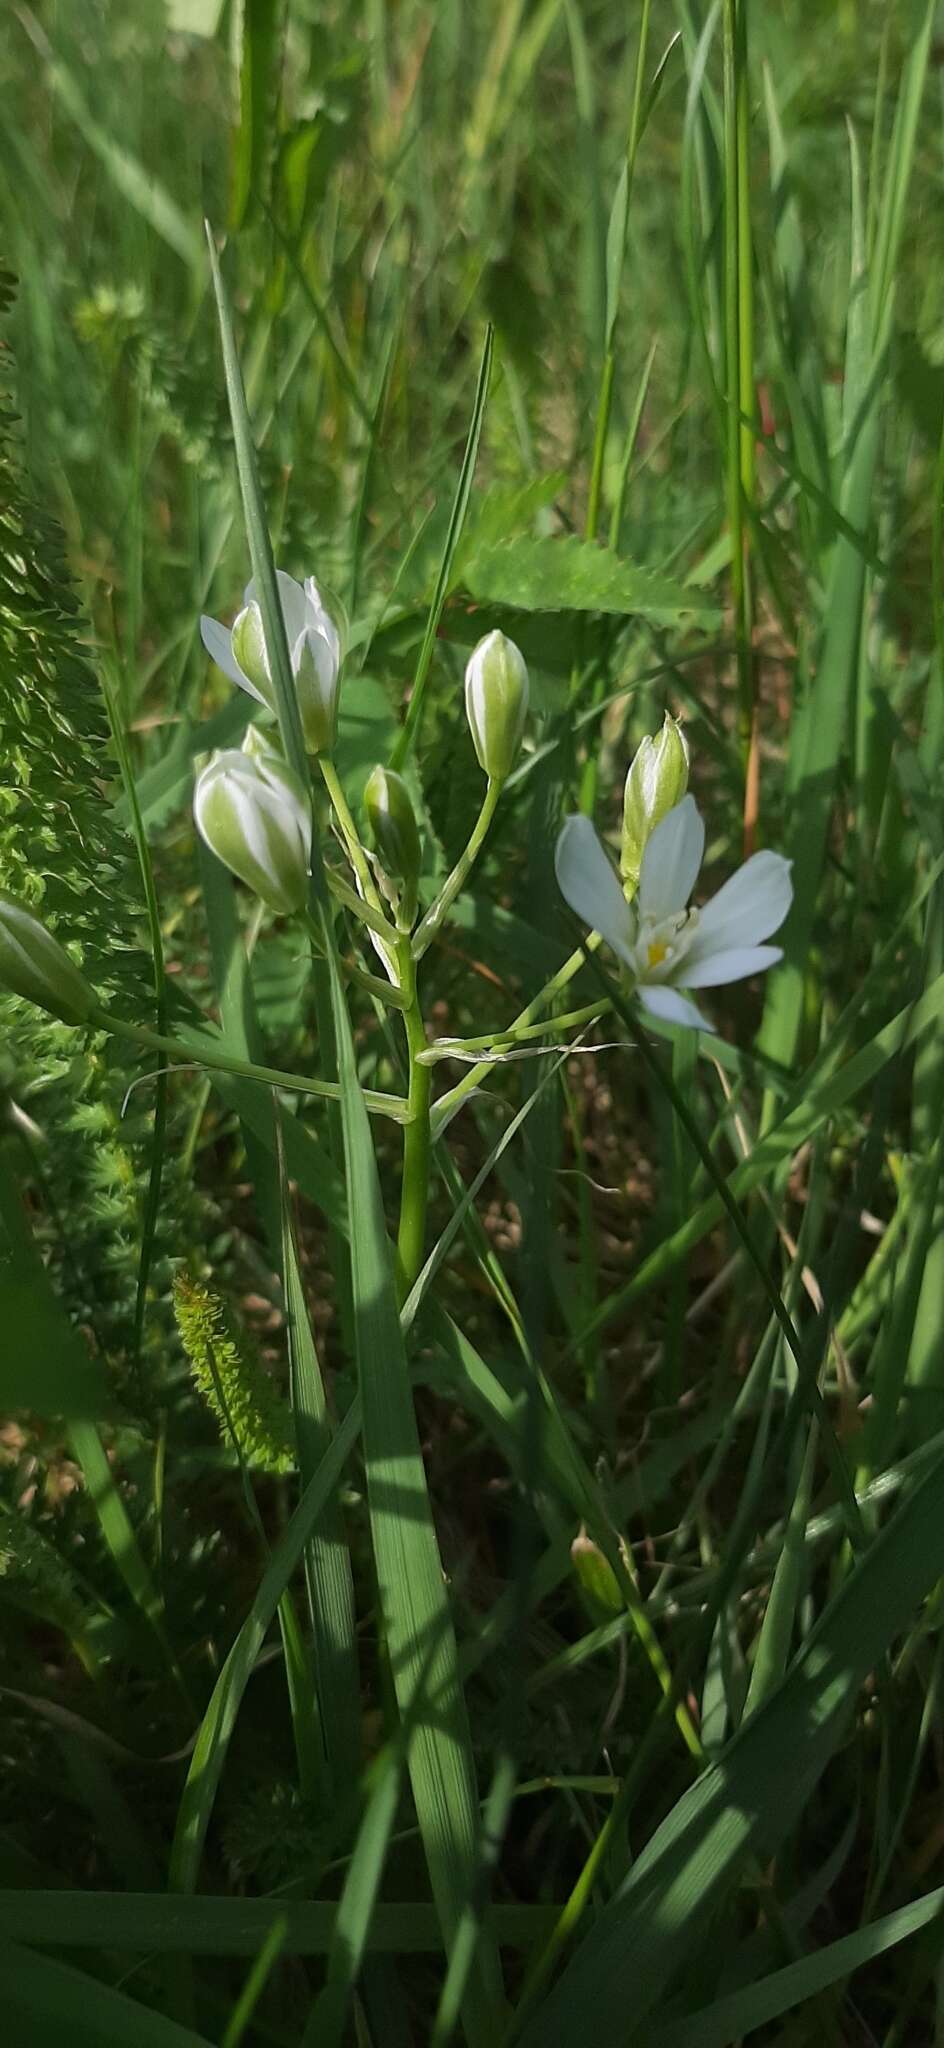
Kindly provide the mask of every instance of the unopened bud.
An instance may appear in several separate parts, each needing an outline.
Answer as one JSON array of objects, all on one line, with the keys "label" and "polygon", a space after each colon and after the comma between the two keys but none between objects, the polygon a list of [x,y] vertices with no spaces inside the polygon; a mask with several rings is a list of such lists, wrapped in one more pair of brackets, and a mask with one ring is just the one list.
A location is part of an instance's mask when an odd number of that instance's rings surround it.
[{"label": "unopened bud", "polygon": [[375,845],[385,867],[392,877],[413,885],[418,877],[421,861],[421,848],[419,834],[407,784],[397,772],[378,765],[373,770],[365,786],[364,803]]},{"label": "unopened bud", "polygon": [[70,1024],[83,1023],[97,1006],[96,995],[62,946],[48,932],[32,911],[0,890],[0,987],[23,997]]},{"label": "unopened bud", "polygon": [[[290,661],[306,748],[312,755],[331,751],[335,739],[341,649],[339,633],[313,579],[309,578],[303,588],[280,574],[280,588]],[[251,595],[234,622],[229,645],[240,685],[275,714],[277,705],[259,602]]]},{"label": "unopened bud", "polygon": [[231,872],[246,883],[275,912],[290,913],[301,909],[307,895],[311,845],[311,811],[307,794],[290,768],[272,751],[258,759],[234,749],[214,754],[198,778],[194,798],[194,820],[207,845]]},{"label": "unopened bud", "polygon": [[336,633],[332,642],[321,629],[309,625],[300,636],[291,654],[299,710],[306,747],[310,754],[330,753],[334,746],[339,688],[339,667]]},{"label": "unopened bud", "polygon": [[233,625],[231,638],[232,654],[250,692],[271,711],[276,711],[275,698],[264,634],[261,611],[257,602],[252,601],[241,610]]},{"label": "unopened bud", "polygon": [[502,783],[512,770],[519,749],[527,713],[529,689],[527,668],[520,649],[497,628],[478,643],[467,665],[465,679],[466,712],[479,764],[491,780]]},{"label": "unopened bud", "polygon": [[571,1545],[571,1558],[582,1589],[593,1607],[604,1617],[616,1616],[623,1611],[625,1603],[615,1571],[607,1558],[583,1527]]},{"label": "unopened bud", "polygon": [[689,752],[680,724],[667,712],[660,734],[643,739],[630,766],[625,783],[620,867],[628,895],[634,894],[638,888],[644,849],[654,828],[685,796],[688,784]]},{"label": "unopened bud", "polygon": [[274,734],[275,729],[266,730],[263,726],[254,722],[248,726],[243,739],[241,751],[243,755],[258,763],[275,760],[277,764],[284,766],[284,756]]}]

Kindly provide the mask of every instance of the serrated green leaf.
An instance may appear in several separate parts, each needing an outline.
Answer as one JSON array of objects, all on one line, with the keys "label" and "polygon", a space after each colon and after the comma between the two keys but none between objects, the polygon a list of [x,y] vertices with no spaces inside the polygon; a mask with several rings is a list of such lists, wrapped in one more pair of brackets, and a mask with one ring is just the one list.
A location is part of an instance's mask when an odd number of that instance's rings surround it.
[{"label": "serrated green leaf", "polygon": [[512,605],[527,610],[571,610],[645,616],[668,622],[686,614],[702,623],[717,625],[721,615],[718,607],[684,585],[634,565],[610,550],[572,536],[522,539],[482,549],[474,555],[466,567],[465,582],[470,594],[479,601]]}]

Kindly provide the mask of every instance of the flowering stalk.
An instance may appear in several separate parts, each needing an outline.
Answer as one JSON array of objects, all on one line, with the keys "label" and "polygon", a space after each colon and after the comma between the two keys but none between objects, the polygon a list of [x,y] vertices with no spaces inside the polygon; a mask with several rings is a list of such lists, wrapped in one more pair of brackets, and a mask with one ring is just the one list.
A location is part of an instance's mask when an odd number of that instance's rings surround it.
[{"label": "flowering stalk", "polygon": [[[87,1021],[93,1027],[132,1041],[148,1049],[162,1053],[170,1060],[183,1065],[205,1067],[297,1094],[305,1094],[336,1101],[340,1099],[340,1089],[337,1083],[262,1066],[219,1051],[199,1037],[189,1044],[133,1024],[96,1005],[90,1010]],[[387,1116],[396,1122],[405,1123],[410,1113],[408,1101],[399,1096],[364,1090],[365,1100],[371,1113]]]},{"label": "flowering stalk", "polygon": [[[598,933],[591,933],[583,944],[572,952],[561,966],[507,1029],[505,1036],[518,1035],[533,1028],[541,1030],[550,1029],[553,1021],[556,1029],[556,1020],[546,1020],[537,1027],[535,1022],[541,1010],[565,989],[585,964],[587,953],[594,951],[601,942]],[[434,1128],[439,1129],[449,1120],[464,1100],[491,1076],[492,1066],[487,1058],[476,1063],[447,1094],[439,1098],[435,1106]]]},{"label": "flowering stalk", "polygon": [[416,963],[408,933],[398,939],[397,956],[401,987],[408,1003],[404,1014],[408,1059],[408,1120],[405,1125],[400,1210],[397,1246],[398,1281],[401,1300],[405,1299],[423,1264],[429,1186],[431,1141],[430,1112],[432,1073],[420,1057],[428,1049],[417,989]]},{"label": "flowering stalk", "polygon": [[420,922],[413,940],[413,959],[419,961],[442,926],[452,905],[462,888],[486,838],[503,786],[502,781],[490,780],[482,806],[466,847],[453,868],[437,898]]}]

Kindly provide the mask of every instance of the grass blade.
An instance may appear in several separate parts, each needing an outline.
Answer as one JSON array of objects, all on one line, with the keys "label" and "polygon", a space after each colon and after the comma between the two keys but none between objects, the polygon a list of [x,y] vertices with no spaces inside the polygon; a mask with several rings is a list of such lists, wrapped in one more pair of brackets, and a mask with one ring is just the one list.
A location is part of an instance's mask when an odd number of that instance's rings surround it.
[{"label": "grass blade", "polygon": [[796,1818],[828,1761],[859,1686],[944,1570],[944,1458],[939,1458],[858,1564],[807,1640],[783,1684],[745,1724],[718,1761],[697,1780],[657,1830],[552,1993],[522,2037],[521,2048],[573,2048],[585,2039],[588,2022],[604,2036],[632,2042],[723,1902],[752,1850],[769,1856]]},{"label": "grass blade", "polygon": [[154,2011],[70,1965],[5,1942],[0,1945],[0,1983],[12,2039],[37,2048],[50,2048],[66,2039],[77,2048],[125,2048],[132,2040],[137,2048],[212,2048],[206,2037]]},{"label": "grass blade", "polygon": [[391,755],[391,766],[400,771],[415,743],[438,627],[448,591],[454,560],[467,515],[488,395],[494,340],[493,327],[488,325],[486,332],[470,426],[439,571],[415,673],[407,716]]},{"label": "grass blade", "polygon": [[[349,1204],[359,1223],[352,1239],[352,1276],[371,1529],[383,1621],[398,1704],[407,1739],[410,1776],[436,1904],[448,1950],[459,1927],[477,1862],[479,1804],[454,1633],[422,1460],[376,1166],[364,1100],[357,1077],[351,1030],[334,961],[331,966]],[[497,1949],[484,1939],[468,1987],[463,2016],[469,2043],[486,2048],[499,2020],[501,1992]]]},{"label": "grass blade", "polygon": [[171,1889],[188,1892],[195,1889],[207,1829],[242,1697],[285,1588],[301,1560],[312,1531],[336,1487],[361,1426],[360,1403],[355,1400],[331,1442],[268,1563],[247,1616],[238,1633],[215,1686],[200,1727],[180,1805],[171,1852],[168,1881]]},{"label": "grass blade", "polygon": [[[305,1570],[313,1632],[320,1711],[329,1767],[337,1799],[347,1798],[360,1770],[360,1693],[356,1643],[356,1618],[350,1560],[339,1503],[330,1499],[305,1548]],[[333,1432],[299,1262],[283,1159],[280,1154],[283,1240],[283,1278],[291,1376],[291,1398],[302,1487],[307,1486],[332,1440]]]}]

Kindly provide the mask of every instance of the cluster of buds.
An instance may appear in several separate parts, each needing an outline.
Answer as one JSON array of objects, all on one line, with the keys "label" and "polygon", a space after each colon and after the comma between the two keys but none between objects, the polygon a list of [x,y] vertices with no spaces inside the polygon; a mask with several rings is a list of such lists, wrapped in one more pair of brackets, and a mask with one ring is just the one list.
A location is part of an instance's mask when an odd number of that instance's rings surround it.
[{"label": "cluster of buds", "polygon": [[[289,915],[302,910],[308,895],[312,839],[311,798],[272,740],[252,724],[241,748],[215,752],[199,771],[193,796],[196,828],[211,851],[276,914]],[[302,585],[278,571],[278,585],[306,746],[313,755],[328,754],[334,745],[341,652],[339,632],[311,577]],[[466,710],[476,754],[490,784],[500,787],[515,765],[529,699],[525,661],[514,643],[496,630],[478,644],[468,662],[465,681]],[[0,984],[71,1024],[86,1023],[97,1008],[97,997],[66,951],[27,907],[0,891]],[[407,784],[394,770],[378,765],[369,777],[364,802],[379,861],[398,891],[401,916],[414,914],[422,856],[420,837]],[[273,713],[275,701],[260,608],[252,582],[231,632],[210,618],[200,620],[205,648],[230,679]]]},{"label": "cluster of buds", "polygon": [[[193,810],[200,834],[219,859],[273,910],[286,915],[301,908],[306,898],[311,851],[311,808],[306,794],[276,747],[253,725],[241,749],[216,753],[199,772]],[[312,577],[302,584],[278,570],[278,588],[305,744],[311,756],[330,757],[335,741],[341,650],[340,633]],[[494,796],[509,776],[519,751],[528,705],[528,674],[521,651],[498,630],[481,639],[466,664],[465,704],[473,745]],[[401,923],[409,923],[415,912],[422,855],[420,837],[407,784],[394,770],[378,765],[368,779],[363,800],[379,863]],[[205,616],[200,629],[206,650],[229,678],[272,713],[276,710],[271,663],[254,582],[249,584],[232,630]]]}]

